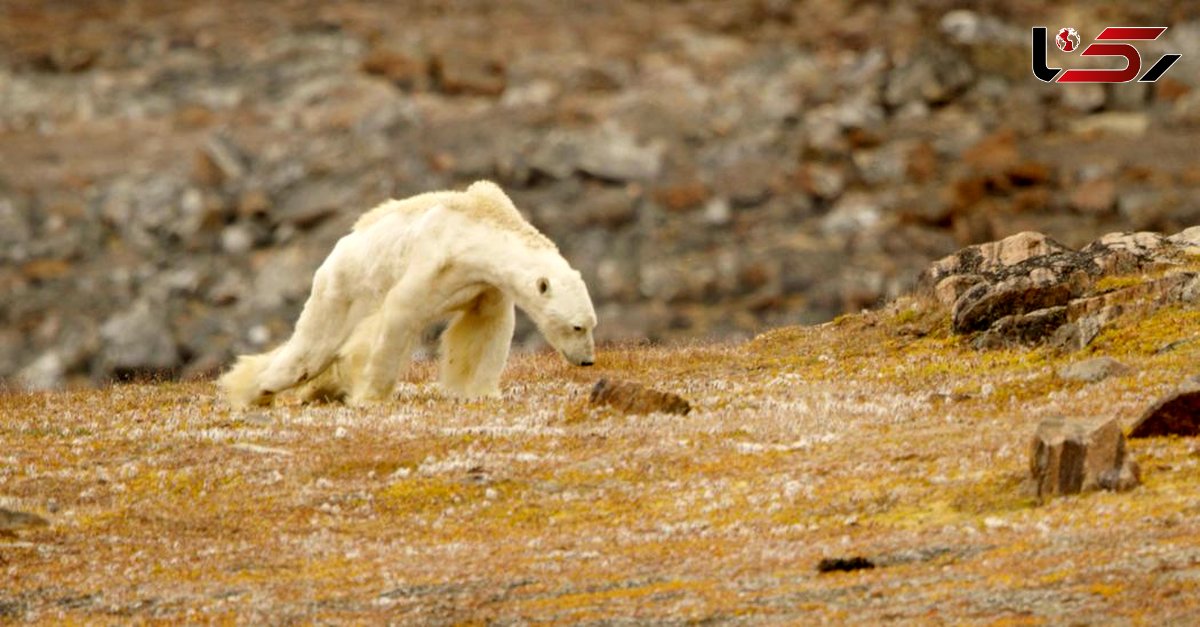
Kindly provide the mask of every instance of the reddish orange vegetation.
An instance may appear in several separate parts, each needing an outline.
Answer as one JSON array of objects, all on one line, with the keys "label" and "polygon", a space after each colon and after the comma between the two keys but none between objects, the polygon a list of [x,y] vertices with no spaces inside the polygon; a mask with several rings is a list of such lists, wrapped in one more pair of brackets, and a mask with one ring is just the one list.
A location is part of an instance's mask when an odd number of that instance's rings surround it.
[{"label": "reddish orange vegetation", "polygon": [[[436,622],[636,620],[909,621],[1044,623],[1121,621],[1182,622],[1200,612],[1199,446],[1184,439],[1132,440],[1146,484],[1126,494],[1094,493],[1037,506],[1021,489],[1033,427],[1046,416],[1119,416],[1124,424],[1193,370],[1199,348],[1197,311],[1175,309],[1120,323],[1088,349],[1132,365],[1132,373],[1089,385],[1062,381],[1053,373],[1062,364],[1088,355],[1057,355],[1044,350],[976,352],[946,333],[947,322],[902,304],[818,327],[775,330],[743,345],[607,348],[594,369],[573,369],[551,355],[520,355],[509,365],[504,399],[467,404],[443,400],[430,384],[432,365],[418,364],[393,403],[363,410],[289,404],[240,415],[223,406],[208,383],[116,386],[92,391],[0,396],[0,506],[42,513],[54,524],[0,539],[0,617],[38,621]],[[688,416],[624,416],[584,404],[590,385],[601,376],[635,380],[685,395],[696,407]],[[871,558],[873,570],[818,575],[822,557]]]}]

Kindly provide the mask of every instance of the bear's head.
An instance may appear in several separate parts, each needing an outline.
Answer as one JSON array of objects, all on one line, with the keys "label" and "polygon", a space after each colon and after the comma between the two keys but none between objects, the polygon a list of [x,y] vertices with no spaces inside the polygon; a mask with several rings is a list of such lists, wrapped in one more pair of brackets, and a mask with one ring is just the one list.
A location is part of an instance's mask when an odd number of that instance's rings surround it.
[{"label": "bear's head", "polygon": [[592,366],[595,358],[593,333],[597,320],[587,288],[580,274],[559,257],[559,263],[544,264],[539,270],[528,275],[528,283],[523,289],[529,296],[523,300],[529,305],[523,308],[534,322],[547,342],[562,354],[567,361],[577,366]]}]

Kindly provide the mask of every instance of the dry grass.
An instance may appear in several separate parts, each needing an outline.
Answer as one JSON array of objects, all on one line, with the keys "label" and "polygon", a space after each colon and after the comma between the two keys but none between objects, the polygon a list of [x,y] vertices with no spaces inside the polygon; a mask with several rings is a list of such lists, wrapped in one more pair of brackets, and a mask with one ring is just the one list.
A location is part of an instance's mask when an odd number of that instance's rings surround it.
[{"label": "dry grass", "polygon": [[[1089,386],[1057,379],[1056,367],[1087,355],[1061,356],[1043,350],[976,352],[946,334],[946,321],[901,304],[818,327],[775,330],[743,345],[608,348],[594,369],[575,369],[548,355],[522,355],[510,363],[503,400],[469,403],[444,401],[431,389],[429,363],[413,369],[395,402],[367,410],[287,404],[256,413],[236,414],[215,400],[211,384],[136,385],[67,393],[0,396],[0,505],[45,513],[55,524],[0,541],[0,617],[48,622],[459,622],[716,621],[1061,623],[1075,621],[1186,622],[1200,617],[1200,451],[1190,439],[1134,440],[1147,483],[1130,494],[1097,493],[1036,506],[1021,490],[1029,433],[1046,415],[1119,416],[1127,427],[1142,409],[1192,371],[1200,349],[1198,312],[1173,309],[1125,323],[1099,338],[1091,352],[1116,356],[1136,371]],[[589,386],[601,376],[632,379],[681,393],[698,406],[689,416],[625,417],[584,405]],[[867,555],[881,567],[852,573],[817,574],[821,557]]]}]

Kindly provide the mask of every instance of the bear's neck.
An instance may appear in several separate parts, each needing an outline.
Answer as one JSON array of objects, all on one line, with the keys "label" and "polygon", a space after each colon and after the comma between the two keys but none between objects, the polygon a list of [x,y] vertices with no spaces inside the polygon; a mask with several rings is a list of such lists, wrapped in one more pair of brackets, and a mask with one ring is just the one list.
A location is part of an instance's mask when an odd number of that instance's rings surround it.
[{"label": "bear's neck", "polygon": [[471,266],[471,274],[480,282],[493,286],[510,296],[520,308],[528,312],[537,301],[536,286],[540,268],[545,268],[544,275],[554,274],[548,264],[562,261],[554,250],[532,246],[518,234],[504,233],[501,237],[492,239],[489,246],[473,247],[463,260]]}]

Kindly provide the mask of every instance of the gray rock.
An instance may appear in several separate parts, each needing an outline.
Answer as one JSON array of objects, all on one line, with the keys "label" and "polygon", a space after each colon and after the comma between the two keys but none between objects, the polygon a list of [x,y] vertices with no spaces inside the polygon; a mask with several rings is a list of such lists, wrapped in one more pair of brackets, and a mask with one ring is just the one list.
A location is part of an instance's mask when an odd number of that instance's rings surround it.
[{"label": "gray rock", "polygon": [[221,134],[213,134],[206,140],[201,150],[200,158],[211,165],[221,182],[236,181],[242,178],[247,172],[247,157],[230,139]]},{"label": "gray rock", "polygon": [[566,179],[575,173],[581,151],[580,142],[575,136],[559,132],[548,134],[542,141],[537,143],[527,157],[528,166],[533,170],[556,180]]},{"label": "gray rock", "polygon": [[1070,286],[1061,283],[1037,284],[1026,278],[1018,277],[994,285],[983,283],[968,289],[955,303],[952,315],[952,325],[955,332],[964,333],[987,329],[1003,317],[1032,312],[1037,310],[1066,305],[1072,296]]},{"label": "gray rock", "polygon": [[1025,42],[1025,35],[1020,28],[1006,23],[995,17],[966,9],[958,9],[947,12],[939,21],[939,30],[956,43],[971,45],[991,43],[1010,44]]},{"label": "gray rock", "polygon": [[24,388],[30,390],[52,390],[60,388],[63,384],[67,370],[67,366],[62,356],[58,351],[51,350],[44,353],[17,374],[17,381]]},{"label": "gray rock", "polygon": [[129,309],[111,317],[101,327],[100,332],[103,343],[101,351],[101,361],[104,372],[113,375],[122,376],[126,374],[154,373],[175,368],[180,362],[177,347],[167,320],[165,307],[152,305],[146,298],[138,301]]},{"label": "gray rock", "polygon": [[1131,373],[1131,368],[1111,357],[1104,356],[1090,359],[1070,364],[1059,369],[1058,376],[1062,379],[1087,383],[1098,382],[1112,376],[1117,376]]},{"label": "gray rock", "polygon": [[821,221],[822,232],[831,236],[849,236],[865,232],[879,224],[883,216],[881,204],[878,198],[864,193],[847,193],[838,200],[834,207]]},{"label": "gray rock", "polygon": [[232,255],[242,255],[248,252],[254,247],[256,236],[253,228],[246,224],[239,223],[228,226],[221,232],[220,239],[221,246],[224,251]]},{"label": "gray rock", "polygon": [[1067,420],[1059,417],[1044,420],[1039,425],[1032,439],[1030,464],[1032,492],[1041,500],[1056,496],[1075,494],[1098,489],[1130,489],[1140,483],[1140,470],[1127,451],[1124,437],[1116,418],[1105,421],[1085,421]]},{"label": "gray rock", "polygon": [[1021,345],[1033,345],[1049,337],[1067,321],[1067,306],[1055,306],[1033,311],[1028,313],[1008,315],[997,320],[973,343],[976,348],[987,349]]},{"label": "gray rock", "polygon": [[1200,254],[1200,226],[1193,226],[1167,238],[1168,241],[1183,248],[1184,252],[1190,254]]},{"label": "gray rock", "polygon": [[1089,316],[1061,325],[1047,340],[1049,345],[1060,350],[1070,352],[1081,350],[1091,343],[1100,332],[1108,316],[1104,314]]},{"label": "gray rock", "polygon": [[360,207],[356,200],[359,196],[358,190],[337,179],[326,179],[305,182],[295,186],[284,193],[273,216],[279,222],[289,224],[300,229],[308,229],[342,212],[364,211],[370,207]]},{"label": "gray rock", "polygon": [[889,74],[883,93],[884,102],[890,106],[896,107],[912,102],[942,103],[947,101],[970,85],[974,78],[974,70],[966,60],[961,57],[955,48],[948,46],[938,46],[928,45],[919,50],[909,62],[896,68]]},{"label": "gray rock", "polygon": [[1038,257],[1073,252],[1068,247],[1038,232],[1021,232],[997,241],[971,246],[937,261],[924,271],[919,281],[923,285],[933,286],[949,275],[978,274],[990,278],[996,278],[1004,275],[1012,267]]},{"label": "gray rock", "polygon": [[729,224],[732,218],[732,211],[729,201],[721,197],[714,197],[705,204],[702,214],[705,223],[715,226],[723,226]]},{"label": "gray rock", "polygon": [[613,181],[641,181],[657,179],[662,167],[663,152],[661,148],[638,144],[631,135],[618,132],[608,132],[591,137],[579,147],[579,154],[576,166],[578,170],[598,178]]},{"label": "gray rock", "polygon": [[1099,109],[1105,104],[1106,98],[1105,84],[1095,83],[1071,83],[1062,85],[1062,100],[1066,106],[1076,111],[1084,113],[1090,113]]},{"label": "gray rock", "polygon": [[860,177],[868,184],[873,186],[899,183],[907,179],[908,163],[908,155],[914,146],[905,142],[896,141],[874,150],[857,150],[851,156]]}]

